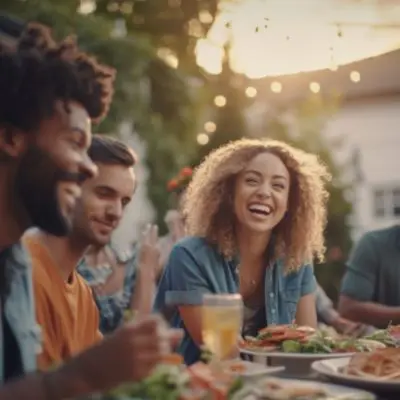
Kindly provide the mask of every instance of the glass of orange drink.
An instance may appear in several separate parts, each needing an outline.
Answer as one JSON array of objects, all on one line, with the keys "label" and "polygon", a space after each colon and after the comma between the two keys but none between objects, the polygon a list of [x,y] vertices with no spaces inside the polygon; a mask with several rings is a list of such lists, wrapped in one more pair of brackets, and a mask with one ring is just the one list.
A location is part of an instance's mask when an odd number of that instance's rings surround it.
[{"label": "glass of orange drink", "polygon": [[243,302],[240,294],[206,294],[203,296],[202,317],[202,334],[203,342],[206,347],[213,355],[215,361],[220,361],[231,357],[234,353],[237,347],[238,338],[242,329],[243,317]]}]

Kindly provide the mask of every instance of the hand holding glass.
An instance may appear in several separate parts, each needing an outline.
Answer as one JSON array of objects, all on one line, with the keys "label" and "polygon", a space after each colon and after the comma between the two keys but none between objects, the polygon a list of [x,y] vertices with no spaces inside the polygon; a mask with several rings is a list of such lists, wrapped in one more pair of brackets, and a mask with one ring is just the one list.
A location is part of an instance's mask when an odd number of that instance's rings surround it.
[{"label": "hand holding glass", "polygon": [[243,304],[241,294],[207,294],[203,296],[202,319],[202,335],[204,344],[217,360],[222,360],[231,356],[237,345],[238,337],[242,329],[243,311]]}]

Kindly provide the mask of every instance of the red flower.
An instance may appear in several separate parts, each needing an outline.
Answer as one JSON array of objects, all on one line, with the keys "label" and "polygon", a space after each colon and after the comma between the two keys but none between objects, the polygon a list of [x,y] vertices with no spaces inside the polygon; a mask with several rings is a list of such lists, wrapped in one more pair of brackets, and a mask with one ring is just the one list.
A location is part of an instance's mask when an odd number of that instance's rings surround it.
[{"label": "red flower", "polygon": [[328,261],[334,261],[332,262],[339,261],[343,258],[343,253],[340,247],[336,246],[331,248],[330,248],[328,252]]},{"label": "red flower", "polygon": [[173,191],[177,188],[179,184],[177,180],[176,179],[172,179],[168,182],[167,187],[168,191]]},{"label": "red flower", "polygon": [[186,167],[182,168],[182,169],[180,173],[181,176],[185,178],[187,177],[191,177],[193,173],[193,170],[189,167]]}]

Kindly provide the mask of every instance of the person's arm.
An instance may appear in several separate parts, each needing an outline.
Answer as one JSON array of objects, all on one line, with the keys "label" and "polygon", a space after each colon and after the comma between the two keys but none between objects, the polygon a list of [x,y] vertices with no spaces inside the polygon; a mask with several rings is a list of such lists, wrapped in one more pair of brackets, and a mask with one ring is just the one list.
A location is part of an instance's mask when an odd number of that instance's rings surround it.
[{"label": "person's arm", "polygon": [[165,273],[169,275],[172,288],[166,294],[165,299],[166,307],[173,305],[178,307],[179,313],[188,332],[195,343],[199,346],[202,344],[202,329],[201,322],[202,316],[201,312],[202,298],[205,293],[210,293],[210,288],[207,279],[207,272],[204,265],[194,253],[179,243],[173,249],[166,267]]},{"label": "person's arm", "polygon": [[296,320],[296,324],[303,326],[308,326],[313,328],[317,328],[317,320],[315,300],[315,295],[316,283],[312,265],[303,266],[304,270],[302,272],[301,296],[297,305]]},{"label": "person's arm", "polygon": [[351,320],[383,328],[387,327],[390,322],[396,324],[400,324],[400,307],[382,305],[373,301],[374,293],[376,288],[378,272],[380,267],[379,251],[372,235],[367,233],[359,242],[353,251],[347,264],[347,268],[342,282],[341,293],[339,300],[339,311],[342,316]]},{"label": "person's arm", "polygon": [[125,382],[138,382],[147,377],[164,358],[170,348],[174,347],[181,338],[181,331],[165,331],[165,322],[159,317],[154,315],[143,318],[139,321],[126,325],[98,344],[66,362],[57,369],[48,372],[31,374],[0,387],[0,400],[63,400],[82,397],[101,392],[105,392]]},{"label": "person's arm", "polygon": [[317,315],[317,319],[329,325],[330,325],[339,317],[339,313],[334,309],[333,303],[324,290],[318,283],[317,285],[315,295],[316,307]]},{"label": "person's arm", "polygon": [[391,323],[395,324],[400,324],[400,307],[396,306],[388,306],[373,302],[363,301],[356,300],[346,295],[342,294],[339,301],[339,310],[344,317],[350,319],[380,328],[384,329]]}]

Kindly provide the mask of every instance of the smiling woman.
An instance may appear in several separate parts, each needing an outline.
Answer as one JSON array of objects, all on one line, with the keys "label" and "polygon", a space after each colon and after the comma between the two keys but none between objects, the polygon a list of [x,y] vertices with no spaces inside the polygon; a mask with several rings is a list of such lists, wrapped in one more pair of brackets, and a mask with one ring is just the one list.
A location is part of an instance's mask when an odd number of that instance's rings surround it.
[{"label": "smiling woman", "polygon": [[316,156],[300,151],[280,142],[243,139],[224,146],[211,153],[195,172],[184,198],[183,211],[190,236],[177,244],[173,250],[160,283],[155,305],[156,309],[167,312],[173,326],[185,328],[186,334],[180,349],[189,365],[200,357],[199,347],[202,343],[201,308],[203,294],[211,293],[241,293],[245,307],[243,334],[253,334],[266,325],[291,323],[295,320],[300,325],[316,326],[315,303],[314,297],[315,285],[312,264],[314,258],[322,259],[325,250],[323,236],[326,219],[326,203],[328,196],[324,185],[330,176],[325,167],[320,164]]}]

